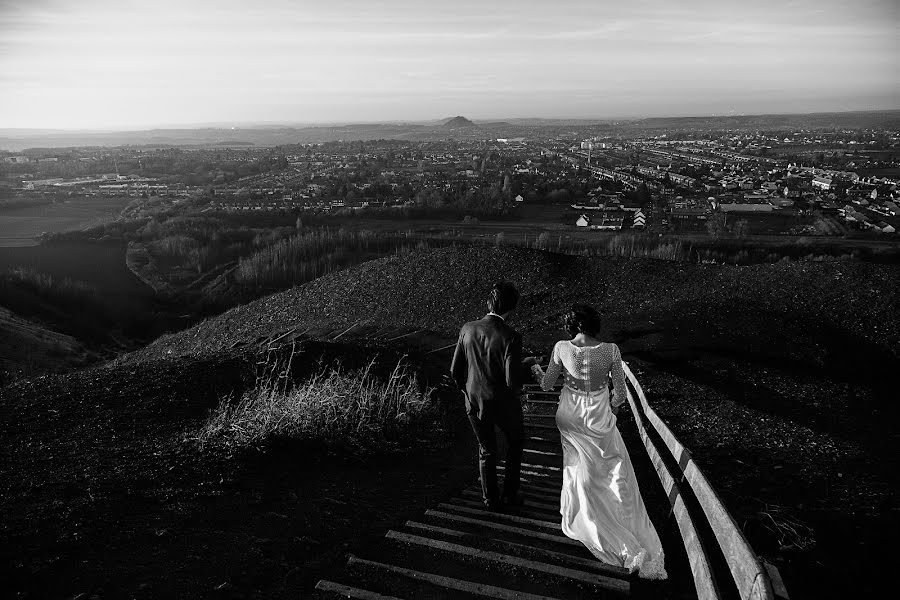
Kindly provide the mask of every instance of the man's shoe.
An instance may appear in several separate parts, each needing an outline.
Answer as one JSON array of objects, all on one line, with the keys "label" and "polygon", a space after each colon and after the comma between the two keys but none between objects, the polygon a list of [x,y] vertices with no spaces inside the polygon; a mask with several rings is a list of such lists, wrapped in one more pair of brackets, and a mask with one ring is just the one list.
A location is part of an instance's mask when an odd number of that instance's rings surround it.
[{"label": "man's shoe", "polygon": [[487,500],[484,500],[485,509],[490,512],[502,512],[503,508],[503,502],[499,499],[491,499]]}]

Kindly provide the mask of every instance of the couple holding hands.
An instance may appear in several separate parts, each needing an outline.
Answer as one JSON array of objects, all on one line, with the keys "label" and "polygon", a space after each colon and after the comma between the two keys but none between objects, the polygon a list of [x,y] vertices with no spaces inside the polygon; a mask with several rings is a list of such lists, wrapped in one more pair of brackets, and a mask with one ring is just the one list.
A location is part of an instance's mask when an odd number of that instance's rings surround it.
[{"label": "couple holding hands", "polygon": [[[556,343],[545,371],[537,357],[522,358],[522,337],[509,323],[520,294],[510,282],[495,284],[487,301],[488,315],[462,326],[451,365],[451,377],[464,394],[468,417],[478,442],[480,479],[484,503],[488,511],[501,511],[524,504],[519,489],[524,434],[521,389],[530,372],[545,391],[553,388],[561,374],[565,378],[555,418],[562,440],[562,487],[560,491],[561,529],[568,537],[582,542],[598,560],[637,572],[641,578],[665,579],[664,556],[660,541],[643,503],[627,450],[616,426],[616,414],[627,399],[621,355],[617,345],[599,340],[600,316],[594,308],[577,304],[565,317],[566,328],[571,337]],[[499,494],[496,470],[497,446],[495,427],[503,432],[507,441],[503,493]]]}]

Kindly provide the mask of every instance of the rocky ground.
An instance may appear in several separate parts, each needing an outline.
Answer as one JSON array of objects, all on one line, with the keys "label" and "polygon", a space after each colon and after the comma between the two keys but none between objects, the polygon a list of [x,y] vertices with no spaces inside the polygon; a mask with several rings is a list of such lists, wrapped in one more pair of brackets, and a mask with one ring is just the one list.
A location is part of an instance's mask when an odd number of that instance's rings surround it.
[{"label": "rocky ground", "polygon": [[[19,382],[0,391],[0,433],[2,440],[0,495],[3,519],[4,588],[31,592],[31,597],[70,597],[82,592],[104,596],[127,590],[138,596],[234,594],[293,597],[348,548],[384,531],[386,524],[471,480],[471,453],[433,445],[414,460],[369,457],[358,464],[317,451],[292,449],[263,457],[207,457],[189,444],[190,432],[221,397],[247,384],[247,364],[259,341],[324,323],[347,327],[363,322],[370,328],[391,325],[427,330],[434,348],[454,341],[460,322],[483,315],[485,293],[497,279],[513,280],[524,294],[514,321],[533,352],[545,353],[561,335],[561,317],[573,301],[595,304],[605,316],[605,337],[620,344],[658,411],[692,452],[759,552],[780,566],[793,598],[837,597],[876,589],[878,574],[867,568],[872,556],[888,556],[887,533],[897,526],[896,405],[889,378],[898,368],[900,278],[896,267],[855,263],[787,263],[741,267],[573,257],[521,249],[457,247],[379,259],[231,310],[98,369]],[[448,355],[439,352],[424,358],[437,376]],[[375,519],[365,518],[356,508],[363,498]],[[468,447],[464,427],[457,443]]]},{"label": "rocky ground", "polygon": [[[496,280],[511,279],[524,294],[515,321],[533,344],[543,344],[558,338],[562,314],[572,302],[587,302],[602,309],[611,335],[639,330],[642,337],[656,329],[682,345],[695,341],[822,364],[841,342],[863,343],[883,361],[886,350],[896,356],[895,341],[900,333],[900,323],[893,315],[899,288],[895,266],[858,263],[783,263],[742,267],[675,263],[654,260],[574,257],[524,249],[460,246],[379,259],[319,279],[308,284],[240,306],[183,332],[163,337],[140,352],[129,355],[128,361],[212,353],[306,323],[325,320],[348,322],[365,321],[417,325],[454,336],[461,321],[481,315],[486,292]],[[803,337],[801,346],[787,347],[784,338],[773,344],[772,333]]]}]

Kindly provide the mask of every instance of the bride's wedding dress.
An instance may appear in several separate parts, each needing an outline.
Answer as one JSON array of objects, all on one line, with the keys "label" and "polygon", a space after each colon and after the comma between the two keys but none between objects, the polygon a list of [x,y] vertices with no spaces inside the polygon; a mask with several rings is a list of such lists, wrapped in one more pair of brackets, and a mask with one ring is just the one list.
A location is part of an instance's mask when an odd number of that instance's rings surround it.
[{"label": "bride's wedding dress", "polygon": [[[563,481],[561,495],[562,530],[568,537],[581,541],[600,561],[638,571],[641,578],[665,579],[664,555],[658,535],[647,514],[627,450],[616,426],[616,417],[610,409],[627,401],[620,349],[614,344],[603,343],[594,346],[580,347],[569,341],[560,341],[555,345],[546,374],[538,365],[534,369],[544,390],[551,390],[560,374],[565,373],[565,384],[561,392],[556,420],[561,435],[563,451]],[[611,376],[615,391],[611,400],[608,386]]]}]

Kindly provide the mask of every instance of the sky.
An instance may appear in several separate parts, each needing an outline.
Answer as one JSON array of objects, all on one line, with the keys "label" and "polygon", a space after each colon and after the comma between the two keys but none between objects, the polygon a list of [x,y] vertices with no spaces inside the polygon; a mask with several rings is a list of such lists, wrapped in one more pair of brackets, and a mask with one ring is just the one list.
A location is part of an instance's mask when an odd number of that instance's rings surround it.
[{"label": "sky", "polygon": [[382,0],[375,2],[336,0],[0,0],[0,128],[116,129],[215,124],[417,121],[461,115],[474,119],[533,118],[576,118],[599,119],[663,116],[792,113],[900,108],[900,0],[644,0],[512,0]]}]

